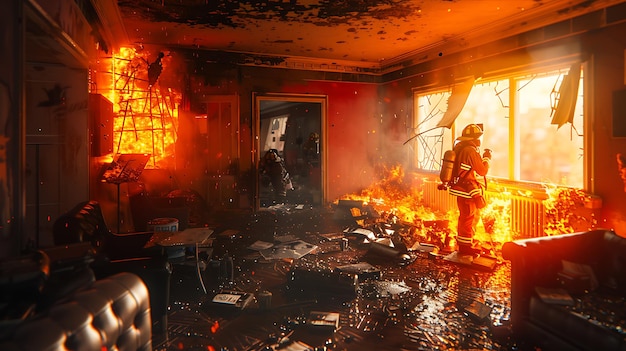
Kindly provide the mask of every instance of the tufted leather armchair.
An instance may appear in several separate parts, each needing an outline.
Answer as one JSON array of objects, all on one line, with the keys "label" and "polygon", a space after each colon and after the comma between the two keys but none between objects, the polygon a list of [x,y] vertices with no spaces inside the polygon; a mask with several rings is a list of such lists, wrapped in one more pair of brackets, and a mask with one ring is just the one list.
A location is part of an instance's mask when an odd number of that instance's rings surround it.
[{"label": "tufted leather armchair", "polygon": [[124,272],[97,281],[85,288],[78,290],[69,297],[58,301],[47,310],[17,325],[8,338],[0,341],[0,350],[7,351],[43,351],[64,350],[87,351],[116,350],[128,350],[147,351],[152,350],[150,303],[148,289],[142,280],[135,274]]},{"label": "tufted leather armchair", "polygon": [[145,244],[149,241],[153,234],[152,232],[142,232],[123,234],[112,233],[107,226],[98,201],[88,201],[77,204],[74,208],[60,216],[55,222],[53,228],[54,245],[66,245],[79,242],[90,242],[95,252],[95,258],[91,266],[98,280],[121,272],[130,272],[139,276],[149,288],[152,314],[153,329],[158,332],[165,332],[167,328],[167,315],[169,304],[169,292],[172,268],[164,251],[160,247],[144,248]]}]

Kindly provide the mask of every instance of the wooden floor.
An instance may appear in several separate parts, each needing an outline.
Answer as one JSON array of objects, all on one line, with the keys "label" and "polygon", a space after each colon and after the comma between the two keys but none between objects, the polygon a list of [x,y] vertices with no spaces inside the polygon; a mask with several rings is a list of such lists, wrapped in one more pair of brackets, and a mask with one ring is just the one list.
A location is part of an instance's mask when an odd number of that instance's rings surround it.
[{"label": "wooden floor", "polygon": [[[347,249],[342,250],[340,240],[349,222],[337,215],[333,207],[313,207],[309,205],[296,208],[296,203],[262,209],[254,213],[234,211],[213,215],[210,225],[215,231],[213,244],[205,258],[206,268],[202,273],[208,292],[203,294],[193,265],[175,265],[172,278],[171,297],[171,310],[166,334],[154,335],[155,350],[489,350],[523,350],[523,346],[511,337],[509,325],[510,299],[510,268],[508,262],[496,260],[495,267],[474,266],[421,251],[410,252],[407,258],[399,259],[390,252],[374,252],[369,244],[350,236]],[[315,246],[314,250],[298,258],[270,256],[265,252],[250,248],[253,244],[264,243],[276,244],[293,238]],[[250,294],[251,298],[243,308],[213,302],[214,295],[226,291],[235,291]],[[313,321],[311,312],[335,313],[339,318],[338,323]],[[369,267],[356,277],[343,268],[352,264]],[[225,257],[232,257],[232,272],[225,268],[229,266]],[[345,273],[336,273],[336,267],[341,267]]]}]

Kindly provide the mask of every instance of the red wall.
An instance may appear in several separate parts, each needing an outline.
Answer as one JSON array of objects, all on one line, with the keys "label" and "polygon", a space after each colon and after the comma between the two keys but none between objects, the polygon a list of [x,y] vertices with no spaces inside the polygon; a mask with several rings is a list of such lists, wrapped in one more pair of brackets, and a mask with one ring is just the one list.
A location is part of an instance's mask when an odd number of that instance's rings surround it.
[{"label": "red wall", "polygon": [[327,201],[332,201],[345,194],[354,193],[371,184],[375,176],[374,168],[380,160],[380,150],[379,136],[386,132],[382,129],[377,92],[377,87],[371,84],[332,82],[312,81],[305,84],[286,84],[281,87],[280,93],[305,93],[327,95],[327,117],[325,129],[327,134]]}]

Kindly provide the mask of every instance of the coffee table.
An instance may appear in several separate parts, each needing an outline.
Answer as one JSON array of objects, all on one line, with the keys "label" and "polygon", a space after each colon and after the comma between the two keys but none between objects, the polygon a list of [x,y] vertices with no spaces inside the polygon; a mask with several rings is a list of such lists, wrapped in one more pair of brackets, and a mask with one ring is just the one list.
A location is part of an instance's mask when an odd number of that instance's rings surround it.
[{"label": "coffee table", "polygon": [[199,248],[207,243],[214,231],[211,229],[202,227],[200,228],[189,228],[182,231],[172,232],[155,232],[153,236],[154,240],[152,240],[156,245],[167,248],[180,247],[193,247],[195,252],[195,263],[197,275],[202,289],[206,295],[207,291],[203,278],[200,267]]}]

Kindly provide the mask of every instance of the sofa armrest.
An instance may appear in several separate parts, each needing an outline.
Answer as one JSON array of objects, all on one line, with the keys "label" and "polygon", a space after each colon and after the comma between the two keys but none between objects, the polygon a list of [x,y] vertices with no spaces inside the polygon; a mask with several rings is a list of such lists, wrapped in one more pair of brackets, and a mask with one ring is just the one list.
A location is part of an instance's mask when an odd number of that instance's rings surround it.
[{"label": "sofa armrest", "polygon": [[562,270],[562,260],[586,264],[597,270],[604,266],[603,262],[606,258],[604,241],[607,235],[615,235],[610,230],[599,230],[557,235],[553,236],[524,239],[504,243],[502,249],[502,255],[504,259],[511,261],[511,317],[513,325],[519,324],[527,317],[529,312],[530,300],[537,286],[548,287],[558,287],[557,273]]},{"label": "sofa armrest", "polygon": [[0,349],[8,351],[17,350],[135,350],[152,350],[150,308],[149,295],[146,286],[138,276],[130,273],[121,273],[95,282],[90,286],[78,291],[68,299],[63,300],[51,306],[49,310],[18,325],[8,339],[0,340]]}]

